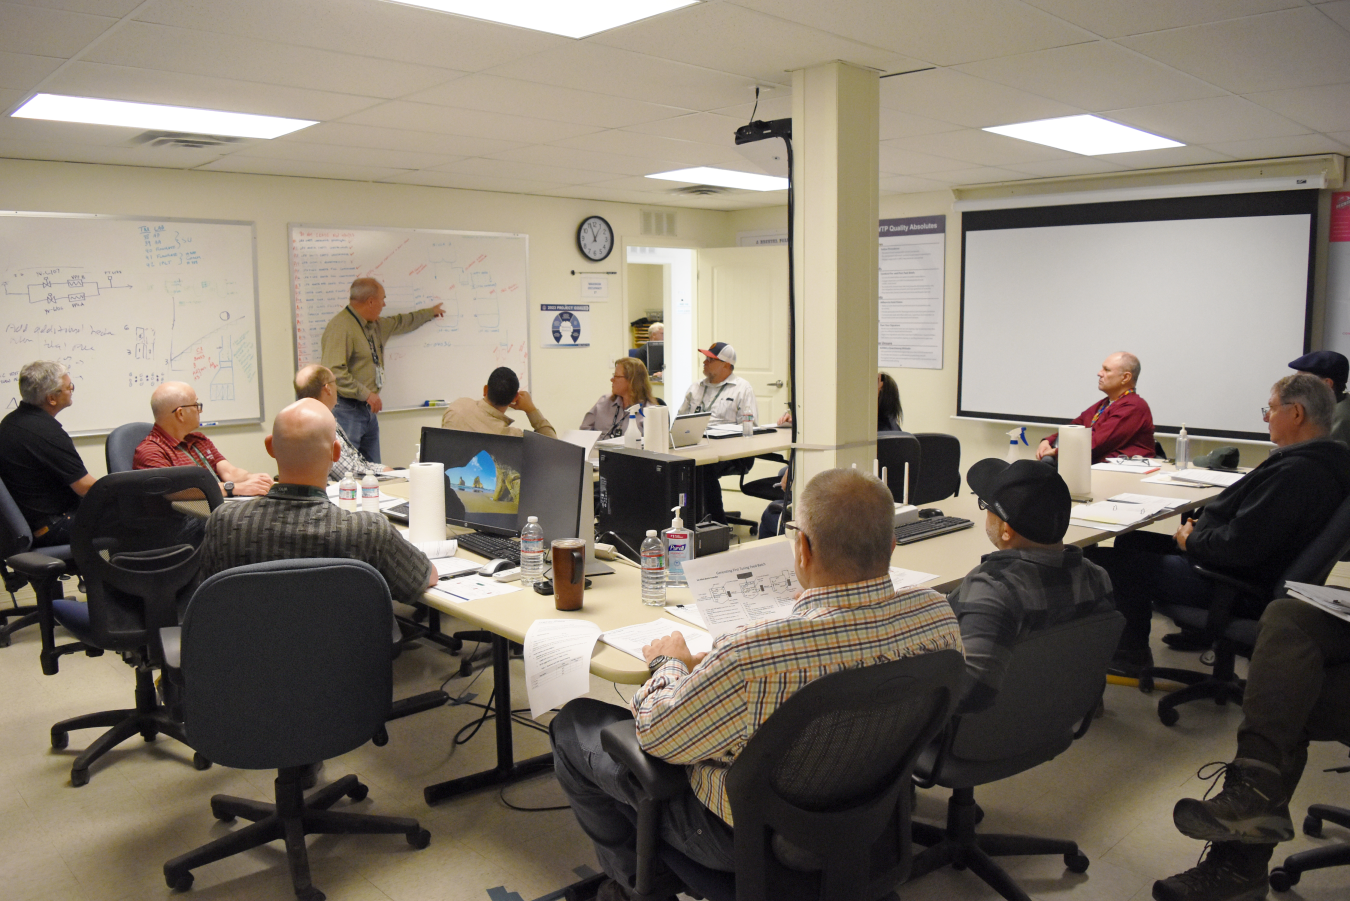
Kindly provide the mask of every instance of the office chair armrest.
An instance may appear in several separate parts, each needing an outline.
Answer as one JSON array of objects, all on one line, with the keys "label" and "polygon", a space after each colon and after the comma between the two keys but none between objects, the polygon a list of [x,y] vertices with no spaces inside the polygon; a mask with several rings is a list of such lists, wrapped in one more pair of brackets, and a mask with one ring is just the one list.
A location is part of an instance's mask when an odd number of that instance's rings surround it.
[{"label": "office chair armrest", "polygon": [[602,748],[629,771],[653,800],[664,800],[675,796],[684,790],[688,784],[683,767],[665,762],[646,753],[639,745],[634,721],[629,720],[610,724],[601,733]]},{"label": "office chair armrest", "polygon": [[69,562],[44,554],[39,551],[30,551],[11,556],[5,561],[9,566],[36,584],[57,578],[66,572]]},{"label": "office chair armrest", "polygon": [[[936,785],[942,771],[961,721],[960,715],[953,715],[933,741],[929,747],[936,747],[935,755],[926,776],[919,775],[916,764],[916,771],[912,778],[913,783],[919,788],[927,789]],[[928,751],[924,750],[919,756],[920,763],[926,758]]]},{"label": "office chair armrest", "polygon": [[1265,592],[1263,587],[1209,568],[1202,565],[1192,563],[1192,569],[1199,575],[1220,585],[1234,590],[1242,594],[1260,596]]}]

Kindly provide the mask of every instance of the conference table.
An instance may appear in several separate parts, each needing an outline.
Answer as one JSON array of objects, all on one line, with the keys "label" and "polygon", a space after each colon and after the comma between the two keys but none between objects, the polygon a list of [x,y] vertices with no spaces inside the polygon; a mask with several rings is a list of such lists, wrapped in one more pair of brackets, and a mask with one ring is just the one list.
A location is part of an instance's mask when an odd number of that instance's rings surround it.
[{"label": "conference table", "polygon": [[[640,602],[640,568],[620,559],[612,575],[595,577],[579,612],[556,611],[552,598],[527,589],[461,604],[429,591],[422,600],[427,606],[493,634],[492,653],[497,764],[493,769],[426,787],[423,796],[429,805],[480,788],[510,782],[551,766],[551,754],[515,761],[512,736],[509,644],[523,642],[527,630],[537,618],[580,618],[596,623],[602,631],[647,622],[663,614]],[[985,515],[973,494],[964,486],[960,495],[939,502],[943,513],[972,520],[974,527],[897,547],[892,555],[891,566],[935,575],[922,586],[949,593],[992,547],[984,532]],[[1119,531],[1070,525],[1065,542],[1084,547],[1193,509],[1220,493],[1220,487],[1143,483],[1140,472],[1092,471],[1093,500],[1103,500],[1125,493],[1184,499],[1179,506]],[[591,673],[610,682],[639,685],[649,677],[645,662],[600,642],[596,644],[590,664]],[[771,447],[773,435],[724,440],[747,443],[724,451],[745,456],[768,451],[746,447],[752,441]],[[688,587],[667,587],[667,605],[692,604],[694,600]],[[691,629],[688,623],[667,613],[673,628]],[[764,540],[781,542],[789,540],[786,535]],[[461,549],[458,556],[480,559]],[[449,537],[460,530],[447,525]]]}]

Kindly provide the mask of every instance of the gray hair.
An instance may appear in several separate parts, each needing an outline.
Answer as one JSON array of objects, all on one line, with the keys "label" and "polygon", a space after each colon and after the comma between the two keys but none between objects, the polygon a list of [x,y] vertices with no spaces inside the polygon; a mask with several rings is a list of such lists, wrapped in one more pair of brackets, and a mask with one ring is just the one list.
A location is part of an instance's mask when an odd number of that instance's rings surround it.
[{"label": "gray hair", "polygon": [[42,406],[51,395],[60,391],[62,387],[62,378],[68,374],[68,368],[60,362],[52,361],[35,361],[22,367],[19,378],[19,389],[22,400],[34,406]]},{"label": "gray hair", "polygon": [[354,280],[350,287],[349,302],[353,304],[363,303],[373,298],[381,286],[376,279],[363,277]]},{"label": "gray hair", "polygon": [[830,469],[813,477],[803,491],[797,505],[797,517],[816,554],[828,570],[852,582],[887,574],[893,546],[894,501],[890,490],[877,478],[854,469]]},{"label": "gray hair", "polygon": [[1141,365],[1138,357],[1129,352],[1121,351],[1120,354],[1122,367],[1132,375],[1132,386],[1137,385],[1141,370]]},{"label": "gray hair", "polygon": [[1278,397],[1281,404],[1298,404],[1302,406],[1308,421],[1322,433],[1330,432],[1332,416],[1336,401],[1332,390],[1320,377],[1304,372],[1298,372],[1282,378],[1273,385],[1272,390]]},{"label": "gray hair", "polygon": [[648,330],[649,340],[663,340],[665,327],[662,322],[649,323]]}]

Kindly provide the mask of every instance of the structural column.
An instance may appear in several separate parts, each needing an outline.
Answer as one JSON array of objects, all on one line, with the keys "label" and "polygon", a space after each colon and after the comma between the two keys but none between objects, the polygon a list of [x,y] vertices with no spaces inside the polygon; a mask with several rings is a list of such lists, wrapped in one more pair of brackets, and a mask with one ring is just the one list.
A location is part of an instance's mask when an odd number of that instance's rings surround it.
[{"label": "structural column", "polygon": [[794,181],[796,190],[795,228],[797,397],[800,443],[812,448],[799,453],[798,486],[823,469],[854,465],[870,471],[875,453],[876,429],[878,311],[878,153],[879,81],[878,72],[836,61],[793,72]]}]

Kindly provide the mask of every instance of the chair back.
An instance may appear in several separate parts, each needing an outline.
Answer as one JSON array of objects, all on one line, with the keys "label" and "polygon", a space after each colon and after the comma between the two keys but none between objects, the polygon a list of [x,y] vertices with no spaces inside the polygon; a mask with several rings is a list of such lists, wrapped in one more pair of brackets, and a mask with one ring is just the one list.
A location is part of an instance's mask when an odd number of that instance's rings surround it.
[{"label": "chair back", "polygon": [[206,580],[193,595],[182,623],[183,720],[189,744],[213,761],[233,768],[270,769],[312,764],[347,752],[369,741],[384,724],[392,705],[391,601],[386,582],[372,566],[357,560],[319,558],[250,564],[218,573]]},{"label": "chair back", "polygon": [[728,772],[727,790],[735,823],[736,893],[738,898],[786,898],[859,899],[883,896],[908,875],[910,860],[910,778],[916,757],[946,723],[955,704],[964,665],[960,653],[949,650],[833,673],[812,681],[789,698],[755,732]]},{"label": "chair back", "polygon": [[955,436],[939,433],[916,433],[916,437],[921,447],[921,464],[918,484],[911,486],[910,503],[919,506],[957,495],[960,489],[960,442]]},{"label": "chair back", "polygon": [[1092,715],[1104,690],[1107,668],[1124,627],[1124,618],[1118,611],[1105,611],[1035,632],[1015,642],[1001,688],[991,708],[955,718],[945,755],[934,774],[937,782],[948,787],[965,787],[983,784],[1011,776],[1058,756],[1072,744],[1077,728]]},{"label": "chair back", "polygon": [[914,503],[913,498],[919,482],[922,458],[922,449],[917,437],[911,435],[889,434],[878,434],[877,441],[876,458],[880,467],[886,470],[886,482],[896,503],[901,503],[905,497],[905,464],[909,465],[909,476],[908,480],[910,503]]},{"label": "chair back", "polygon": [[105,460],[108,473],[132,471],[134,454],[137,447],[149,434],[153,427],[153,423],[141,422],[132,422],[117,427],[108,436],[105,442]]},{"label": "chair back", "polygon": [[88,625],[66,623],[82,642],[110,650],[129,651],[149,645],[158,649],[158,629],[178,624],[177,603],[198,572],[202,519],[174,510],[172,498],[204,499],[212,510],[222,502],[219,484],[203,467],[187,466],[113,473],[96,481],[84,498],[74,520],[71,549],[86,583]]},{"label": "chair back", "polygon": [[1,479],[0,482],[0,562],[11,556],[28,551],[32,543],[32,532],[25,518]]},{"label": "chair back", "polygon": [[1283,581],[1292,581],[1323,585],[1337,562],[1350,551],[1350,495],[1342,503],[1318,535],[1303,550],[1284,573]]}]

